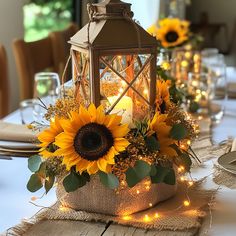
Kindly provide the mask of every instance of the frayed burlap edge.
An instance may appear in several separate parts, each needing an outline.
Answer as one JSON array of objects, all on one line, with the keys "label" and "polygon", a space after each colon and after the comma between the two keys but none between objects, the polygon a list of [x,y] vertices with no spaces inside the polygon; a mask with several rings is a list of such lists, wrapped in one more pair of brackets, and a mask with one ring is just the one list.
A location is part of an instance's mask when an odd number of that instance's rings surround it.
[{"label": "frayed burlap edge", "polygon": [[[61,212],[59,203],[54,204],[52,207],[42,209],[33,217],[29,220],[24,220],[18,225],[8,230],[4,235],[20,236],[26,233],[36,224],[44,220],[69,220],[74,221],[97,222],[107,223],[111,221],[118,224],[123,225],[131,226],[144,229],[154,229],[160,231],[164,230],[177,231],[187,231],[191,230],[195,231],[201,227],[203,218],[205,217],[208,212],[214,198],[216,190],[206,190],[202,189],[202,184],[203,180],[201,180],[188,190],[188,196],[191,202],[191,206],[187,207],[179,206],[179,202],[182,202],[186,196],[183,190],[185,186],[183,184],[179,186],[179,190],[175,197],[157,205],[157,206],[148,209],[148,210],[131,215],[129,220],[119,217],[105,215],[81,211],[77,211],[68,208]],[[152,220],[144,222],[144,218],[147,214]],[[157,211],[160,217],[154,218]]]}]

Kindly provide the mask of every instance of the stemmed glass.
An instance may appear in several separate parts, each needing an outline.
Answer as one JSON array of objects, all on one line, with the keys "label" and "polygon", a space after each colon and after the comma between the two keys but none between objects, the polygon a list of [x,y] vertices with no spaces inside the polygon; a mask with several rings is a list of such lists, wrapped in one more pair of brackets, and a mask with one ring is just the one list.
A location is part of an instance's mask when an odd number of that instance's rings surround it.
[{"label": "stemmed glass", "polygon": [[42,73],[38,73],[35,75],[34,84],[34,98],[37,98],[38,100],[37,104],[34,105],[34,115],[35,121],[39,122],[40,123],[44,123],[46,122],[44,118],[45,112],[46,114],[47,109],[50,104],[55,104],[56,100],[59,98],[60,94],[60,82],[59,77],[57,73],[47,72],[40,72]]}]

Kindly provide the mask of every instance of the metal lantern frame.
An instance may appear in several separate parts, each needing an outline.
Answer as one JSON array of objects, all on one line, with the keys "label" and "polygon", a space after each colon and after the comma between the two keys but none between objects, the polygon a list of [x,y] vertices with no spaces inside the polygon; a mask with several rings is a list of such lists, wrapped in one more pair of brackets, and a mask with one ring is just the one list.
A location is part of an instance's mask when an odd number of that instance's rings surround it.
[{"label": "metal lantern frame", "polygon": [[[155,38],[150,35],[139,25],[132,20],[131,4],[125,3],[118,0],[107,0],[99,4],[93,4],[88,6],[90,17],[90,22],[75,35],[70,39],[73,71],[73,76],[75,83],[79,85],[84,97],[87,96],[85,89],[86,84],[90,89],[90,102],[94,103],[97,108],[100,104],[101,97],[100,88],[100,81],[105,72],[109,70],[111,71],[124,82],[127,86],[112,106],[108,109],[108,113],[112,111],[126,93],[131,90],[136,94],[141,97],[144,102],[149,106],[150,110],[154,107],[156,95],[156,73],[157,43]],[[131,65],[126,72],[130,78],[129,80],[124,76],[110,63],[105,58],[109,56],[111,58],[111,62],[117,59],[117,57],[123,56],[131,63],[138,62],[140,69],[135,73]],[[139,77],[145,71],[149,71],[149,83],[148,100],[143,96],[141,92],[136,89],[134,85]],[[83,64],[77,57],[78,52],[84,54],[85,60],[84,58]],[[139,56],[140,55],[145,55],[148,57],[143,64]],[[106,65],[101,74],[100,72],[100,64]],[[87,81],[86,70],[89,70],[89,82]]]}]

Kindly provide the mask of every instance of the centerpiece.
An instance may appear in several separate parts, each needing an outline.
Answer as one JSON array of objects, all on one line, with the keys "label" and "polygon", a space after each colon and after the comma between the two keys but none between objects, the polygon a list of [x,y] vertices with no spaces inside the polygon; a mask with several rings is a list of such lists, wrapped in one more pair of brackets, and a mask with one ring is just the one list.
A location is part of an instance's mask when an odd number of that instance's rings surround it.
[{"label": "centerpiece", "polygon": [[177,187],[178,172],[189,172],[192,164],[192,158],[198,159],[190,151],[191,140],[195,137],[198,128],[188,115],[171,101],[168,81],[157,80],[156,75],[157,68],[156,64],[157,52],[156,40],[132,20],[132,14],[129,4],[116,0],[107,0],[101,3],[88,6],[90,22],[70,39],[74,87],[73,91],[74,96],[63,95],[54,106],[48,107],[46,117],[50,122],[50,126],[43,130],[38,137],[40,148],[40,154],[29,159],[29,168],[33,173],[27,185],[29,191],[34,192],[44,187],[47,193],[56,183],[58,200],[65,206],[78,210],[114,215],[128,215],[151,207],[173,196]]}]

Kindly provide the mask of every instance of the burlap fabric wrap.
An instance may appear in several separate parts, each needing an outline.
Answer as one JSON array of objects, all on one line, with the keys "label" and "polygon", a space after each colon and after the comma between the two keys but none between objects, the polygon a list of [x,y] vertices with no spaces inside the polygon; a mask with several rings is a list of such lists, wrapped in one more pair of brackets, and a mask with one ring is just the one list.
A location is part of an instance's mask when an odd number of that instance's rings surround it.
[{"label": "burlap fabric wrap", "polygon": [[150,184],[150,180],[148,178],[144,180],[132,188],[127,187],[123,189],[118,192],[114,190],[108,188],[103,185],[100,181],[99,177],[96,175],[91,177],[91,181],[83,187],[74,192],[70,193],[66,193],[62,184],[60,182],[57,188],[57,196],[59,201],[64,205],[76,210],[81,210],[89,212],[99,213],[109,215],[129,215],[146,209],[150,207],[149,204],[155,205],[160,202],[166,200],[174,195],[176,191],[177,185],[157,184]]}]

